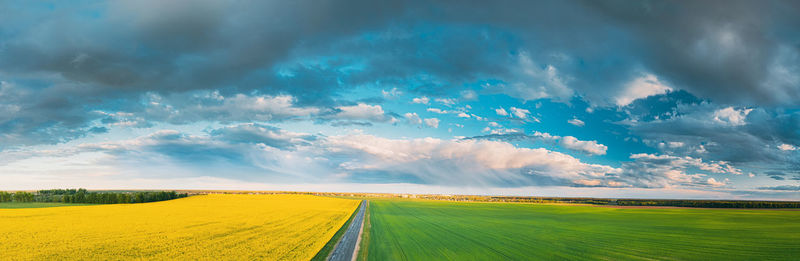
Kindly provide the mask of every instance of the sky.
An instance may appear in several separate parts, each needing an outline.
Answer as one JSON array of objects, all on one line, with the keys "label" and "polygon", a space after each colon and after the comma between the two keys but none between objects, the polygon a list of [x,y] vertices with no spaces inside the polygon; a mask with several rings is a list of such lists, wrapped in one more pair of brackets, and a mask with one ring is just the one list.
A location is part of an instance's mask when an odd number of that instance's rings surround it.
[{"label": "sky", "polygon": [[232,189],[599,197],[800,200],[800,30],[800,5],[795,1],[380,1],[363,0],[265,1],[148,0],[43,2],[0,0],[0,190],[82,187],[93,189]]}]

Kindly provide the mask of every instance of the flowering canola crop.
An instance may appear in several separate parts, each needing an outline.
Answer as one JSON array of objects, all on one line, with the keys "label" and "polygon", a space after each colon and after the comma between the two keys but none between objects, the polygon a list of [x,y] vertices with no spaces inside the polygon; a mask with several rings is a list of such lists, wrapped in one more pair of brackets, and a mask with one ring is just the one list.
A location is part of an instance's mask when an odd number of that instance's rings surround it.
[{"label": "flowering canola crop", "polygon": [[61,260],[65,259],[94,260],[146,259],[151,260],[309,260],[317,253],[346,221],[358,205],[358,201],[353,200],[303,195],[202,195],[187,198],[153,203],[105,205],[28,209],[0,209],[0,260]]}]

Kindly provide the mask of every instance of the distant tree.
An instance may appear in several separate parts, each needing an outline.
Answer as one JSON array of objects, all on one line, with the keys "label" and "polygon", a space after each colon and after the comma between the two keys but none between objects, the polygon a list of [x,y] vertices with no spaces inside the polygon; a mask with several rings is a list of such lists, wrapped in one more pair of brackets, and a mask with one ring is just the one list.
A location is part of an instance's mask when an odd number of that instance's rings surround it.
[{"label": "distant tree", "polygon": [[13,201],[18,202],[31,202],[35,199],[34,198],[33,194],[28,192],[18,191],[13,194]]},{"label": "distant tree", "polygon": [[11,202],[13,198],[12,194],[4,191],[0,191],[0,202]]}]

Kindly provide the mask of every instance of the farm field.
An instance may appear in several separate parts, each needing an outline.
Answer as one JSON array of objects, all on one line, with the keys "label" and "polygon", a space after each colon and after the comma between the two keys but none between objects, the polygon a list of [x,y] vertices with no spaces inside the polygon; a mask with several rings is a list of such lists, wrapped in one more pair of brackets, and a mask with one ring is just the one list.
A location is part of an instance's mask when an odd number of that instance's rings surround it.
[{"label": "farm field", "polygon": [[15,260],[60,260],[67,259],[90,260],[128,260],[133,259],[178,260],[309,260],[320,250],[346,221],[360,201],[354,200],[303,195],[203,195],[180,199],[150,203],[79,206],[48,208],[14,209],[0,209],[0,251],[4,258]]},{"label": "farm field", "polygon": [[370,201],[368,233],[363,242],[360,260],[578,260],[585,259],[630,260],[654,259],[661,260],[788,260],[800,257],[800,211],[785,210],[642,208],[619,208],[534,204],[496,203],[467,203],[379,199]]}]

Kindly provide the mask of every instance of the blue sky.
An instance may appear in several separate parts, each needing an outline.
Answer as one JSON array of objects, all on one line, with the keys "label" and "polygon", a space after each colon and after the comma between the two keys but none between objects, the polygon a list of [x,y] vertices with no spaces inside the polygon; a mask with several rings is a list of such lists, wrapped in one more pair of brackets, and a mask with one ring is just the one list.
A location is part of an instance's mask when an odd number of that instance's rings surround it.
[{"label": "blue sky", "polygon": [[800,199],[800,58],[799,7],[795,2],[709,1],[698,2],[532,1],[489,3],[482,1],[353,1],[87,1],[55,2],[1,1],[0,11],[0,189],[33,189],[62,187],[200,189],[255,189],[614,197]]}]

